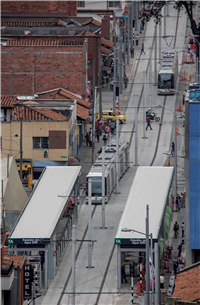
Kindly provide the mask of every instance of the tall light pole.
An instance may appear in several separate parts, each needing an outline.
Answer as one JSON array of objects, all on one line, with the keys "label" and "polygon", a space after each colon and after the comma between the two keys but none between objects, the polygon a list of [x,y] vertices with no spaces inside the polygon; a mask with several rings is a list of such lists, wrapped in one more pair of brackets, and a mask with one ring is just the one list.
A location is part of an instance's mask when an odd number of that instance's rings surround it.
[{"label": "tall light pole", "polygon": [[[149,237],[151,238],[151,245],[153,244],[152,239],[153,238],[152,234],[149,234],[149,215],[148,210],[149,208],[147,204],[146,209],[147,209],[146,226],[146,233],[141,232],[133,229],[126,228],[122,228],[121,231],[122,232],[133,232],[141,234],[145,236],[146,236],[146,243],[145,247],[146,253],[146,289],[147,299],[145,303],[147,305],[149,305],[150,304],[149,299],[149,288],[150,286],[149,271]],[[151,247],[151,257],[152,255],[153,247],[152,249]],[[148,273],[147,271],[148,268]]]},{"label": "tall light pole", "polygon": [[22,183],[22,171],[23,161],[22,163],[23,157],[23,148],[22,144],[23,146],[22,142],[23,144],[22,139],[23,138],[22,131],[22,122],[23,118],[22,111],[24,109],[22,105],[21,107],[20,118],[20,179]]}]

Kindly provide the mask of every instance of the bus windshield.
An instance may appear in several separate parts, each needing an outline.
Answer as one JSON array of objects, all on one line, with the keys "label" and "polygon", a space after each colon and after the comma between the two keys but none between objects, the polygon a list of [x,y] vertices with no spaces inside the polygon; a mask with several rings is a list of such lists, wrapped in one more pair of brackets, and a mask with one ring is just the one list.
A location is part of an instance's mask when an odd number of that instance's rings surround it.
[{"label": "bus windshield", "polygon": [[170,89],[174,87],[173,84],[173,75],[171,74],[162,74],[164,73],[158,75],[158,88],[161,89]]}]

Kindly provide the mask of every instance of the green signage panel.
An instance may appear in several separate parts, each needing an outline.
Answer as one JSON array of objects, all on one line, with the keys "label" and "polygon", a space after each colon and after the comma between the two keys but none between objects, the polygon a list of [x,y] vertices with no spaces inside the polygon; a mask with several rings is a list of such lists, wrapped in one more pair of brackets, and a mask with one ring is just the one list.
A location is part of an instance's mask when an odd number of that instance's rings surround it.
[{"label": "green signage panel", "polygon": [[121,239],[119,238],[115,238],[115,244],[120,245],[121,245]]},{"label": "green signage panel", "polygon": [[67,158],[67,156],[61,156],[61,158]]},{"label": "green signage panel", "polygon": [[7,244],[10,245],[14,245],[14,240],[12,238],[8,238],[7,240]]}]

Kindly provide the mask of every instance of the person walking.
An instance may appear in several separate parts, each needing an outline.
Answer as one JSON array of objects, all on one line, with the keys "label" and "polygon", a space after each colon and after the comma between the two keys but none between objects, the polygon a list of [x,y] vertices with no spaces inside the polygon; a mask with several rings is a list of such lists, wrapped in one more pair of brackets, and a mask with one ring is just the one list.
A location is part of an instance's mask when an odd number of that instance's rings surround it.
[{"label": "person walking", "polygon": [[140,24],[140,34],[142,34],[143,26],[142,21]]},{"label": "person walking", "polygon": [[149,126],[151,130],[153,130],[150,123],[151,121],[149,116],[148,115],[146,120],[147,122],[146,131],[148,128]]},{"label": "person walking", "polygon": [[177,221],[176,220],[173,228],[174,232],[174,238],[178,238],[177,237],[179,233],[179,226]]},{"label": "person walking", "polygon": [[96,130],[97,140],[99,144],[99,142],[101,132],[99,128]]},{"label": "person walking", "polygon": [[115,122],[113,120],[111,123],[111,134],[114,134],[115,128]]},{"label": "person walking", "polygon": [[178,274],[177,273],[177,271],[178,261],[176,256],[174,256],[173,261],[173,265],[174,275]]},{"label": "person walking", "polygon": [[146,54],[144,50],[144,43],[142,43],[141,54],[142,56],[142,54]]},{"label": "person walking", "polygon": [[128,77],[125,75],[127,74],[125,74],[123,79],[125,87],[126,89],[127,87],[127,85],[129,81]]},{"label": "person walking", "polygon": [[136,38],[136,46],[138,46],[139,42],[139,35],[137,33]]},{"label": "person walking", "polygon": [[89,146],[89,133],[87,132],[85,136],[86,144],[86,146]]},{"label": "person walking", "polygon": [[131,57],[132,58],[134,58],[134,47],[132,45],[130,49]]},{"label": "person walking", "polygon": [[106,146],[108,134],[105,133],[103,136],[104,146]]},{"label": "person walking", "polygon": [[121,283],[125,283],[123,282],[128,283],[127,279],[126,278],[125,270],[124,263],[122,263],[121,268]]},{"label": "person walking", "polygon": [[164,284],[165,280],[163,276],[161,274],[160,277],[160,289],[164,289]]},{"label": "person walking", "polygon": [[180,212],[181,204],[181,199],[180,195],[176,196],[178,197],[178,212]]},{"label": "person walking", "polygon": [[175,150],[175,146],[174,142],[172,142],[171,149],[171,155],[174,156]]},{"label": "person walking", "polygon": [[89,142],[91,148],[92,146],[92,131],[90,127],[89,138]]},{"label": "person walking", "polygon": [[183,221],[181,225],[182,235],[182,239],[184,236],[184,231],[185,225]]}]

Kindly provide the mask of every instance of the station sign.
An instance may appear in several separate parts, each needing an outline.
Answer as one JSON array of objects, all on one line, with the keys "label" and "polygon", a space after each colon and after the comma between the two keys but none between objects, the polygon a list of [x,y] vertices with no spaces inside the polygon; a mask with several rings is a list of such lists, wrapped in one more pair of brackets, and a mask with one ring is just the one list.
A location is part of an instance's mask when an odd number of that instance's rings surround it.
[{"label": "station sign", "polygon": [[8,238],[8,245],[26,245],[24,246],[31,245],[40,245],[49,243],[50,239],[34,238]]},{"label": "station sign", "polygon": [[127,239],[121,238],[115,238],[115,243],[116,245],[125,246],[134,247],[145,248],[146,243],[146,239],[134,238]]}]

